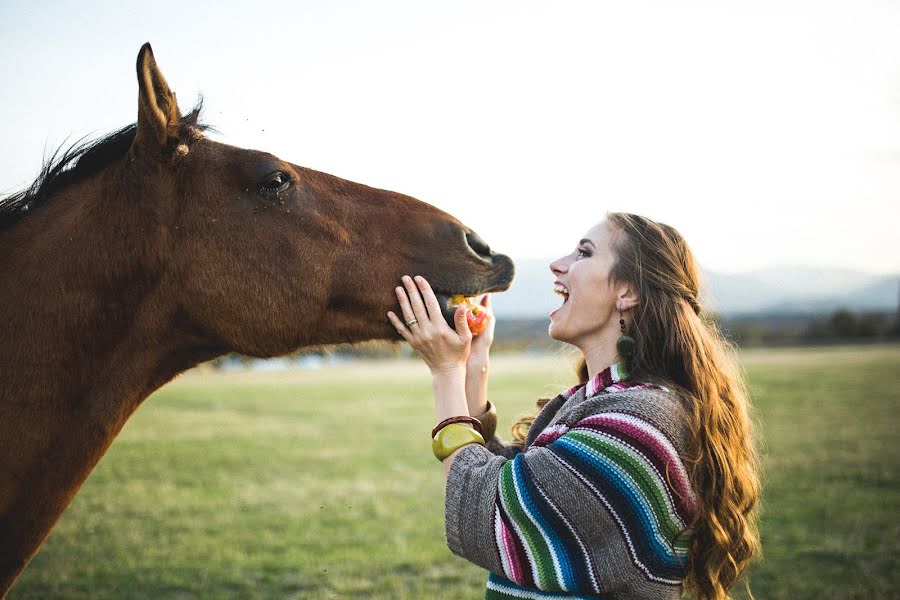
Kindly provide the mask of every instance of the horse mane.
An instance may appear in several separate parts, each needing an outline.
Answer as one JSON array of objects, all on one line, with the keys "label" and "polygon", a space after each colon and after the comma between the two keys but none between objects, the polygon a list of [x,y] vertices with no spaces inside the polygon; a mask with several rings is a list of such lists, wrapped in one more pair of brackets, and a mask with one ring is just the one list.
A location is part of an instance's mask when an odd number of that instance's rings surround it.
[{"label": "horse mane", "polygon": [[[133,123],[93,141],[81,139],[64,149],[65,141],[48,157],[44,158],[42,168],[34,181],[24,189],[5,197],[0,197],[0,232],[19,220],[34,207],[65,187],[95,174],[125,154],[131,146],[136,134],[137,124]],[[191,139],[191,130],[205,131],[212,128],[205,124],[200,121],[203,101],[201,97],[192,110],[182,118],[178,138]]]}]

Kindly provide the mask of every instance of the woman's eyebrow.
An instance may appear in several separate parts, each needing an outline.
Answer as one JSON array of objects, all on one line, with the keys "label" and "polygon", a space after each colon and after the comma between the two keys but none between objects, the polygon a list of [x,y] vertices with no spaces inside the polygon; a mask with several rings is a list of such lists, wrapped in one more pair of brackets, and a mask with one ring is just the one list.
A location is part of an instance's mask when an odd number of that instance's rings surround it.
[{"label": "woman's eyebrow", "polygon": [[592,246],[596,247],[595,245],[590,239],[584,238],[579,241],[579,244],[589,244]]}]

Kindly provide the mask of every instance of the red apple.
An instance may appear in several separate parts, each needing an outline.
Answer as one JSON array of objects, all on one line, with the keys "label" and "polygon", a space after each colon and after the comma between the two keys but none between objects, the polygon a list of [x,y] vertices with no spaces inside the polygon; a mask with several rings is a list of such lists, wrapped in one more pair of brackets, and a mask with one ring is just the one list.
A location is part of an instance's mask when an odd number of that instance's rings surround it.
[{"label": "red apple", "polygon": [[451,296],[450,301],[452,306],[459,306],[464,304],[468,307],[467,318],[467,322],[470,330],[475,337],[483,333],[487,325],[487,310],[473,298],[467,298],[460,294]]}]

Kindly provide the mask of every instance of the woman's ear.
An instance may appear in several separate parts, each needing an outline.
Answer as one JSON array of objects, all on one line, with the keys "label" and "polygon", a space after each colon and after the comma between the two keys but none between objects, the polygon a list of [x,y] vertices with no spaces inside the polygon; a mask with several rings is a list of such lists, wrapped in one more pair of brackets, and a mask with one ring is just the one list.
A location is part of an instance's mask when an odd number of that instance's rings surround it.
[{"label": "woman's ear", "polygon": [[619,291],[616,301],[616,306],[617,310],[622,311],[628,310],[638,306],[639,302],[638,296],[630,286],[623,286]]}]

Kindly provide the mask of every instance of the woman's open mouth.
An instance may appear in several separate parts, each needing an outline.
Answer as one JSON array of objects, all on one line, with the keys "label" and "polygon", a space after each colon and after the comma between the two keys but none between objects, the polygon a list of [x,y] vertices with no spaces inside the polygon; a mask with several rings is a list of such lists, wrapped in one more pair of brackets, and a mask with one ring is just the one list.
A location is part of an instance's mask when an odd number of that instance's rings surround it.
[{"label": "woman's open mouth", "polygon": [[550,314],[551,318],[555,314],[565,305],[568,300],[569,296],[569,292],[568,288],[561,284],[557,282],[554,286],[554,293],[562,297],[563,301],[561,306],[552,311]]},{"label": "woman's open mouth", "polygon": [[563,297],[563,304],[568,300],[569,293],[568,288],[557,282],[554,287],[554,293]]}]

